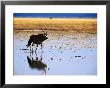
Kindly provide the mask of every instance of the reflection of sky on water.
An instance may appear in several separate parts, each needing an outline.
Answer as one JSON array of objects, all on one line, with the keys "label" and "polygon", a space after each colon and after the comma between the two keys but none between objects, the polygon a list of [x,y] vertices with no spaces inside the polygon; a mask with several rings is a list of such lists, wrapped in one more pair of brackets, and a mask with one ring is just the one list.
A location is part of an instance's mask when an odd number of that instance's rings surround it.
[{"label": "reflection of sky on water", "polygon": [[[46,73],[48,75],[95,75],[97,72],[97,61],[96,38],[96,34],[92,35],[92,34],[90,35],[82,33],[75,33],[73,32],[69,37],[68,32],[62,34],[64,35],[58,39],[58,35],[59,35],[62,33],[57,33],[53,35],[54,31],[47,31],[49,40],[44,41],[42,51],[40,47],[38,48],[37,53],[37,57],[42,57],[43,59],[43,63],[47,64]],[[37,75],[44,74],[44,72],[43,70],[33,69],[30,68],[27,60],[27,56],[30,56],[29,50],[19,50],[22,49],[26,49],[26,46],[29,36],[36,32],[17,32],[15,33],[14,34],[14,75]],[[32,55],[30,55],[34,58],[36,58],[36,54],[35,53]],[[84,37],[88,36],[87,37],[89,38],[84,38]],[[84,39],[82,41],[81,38],[82,38]],[[40,52],[44,51],[43,52],[43,53]],[[80,57],[75,57],[78,56]],[[37,35],[37,32],[36,33]],[[79,36],[81,37],[78,37]],[[75,39],[72,39],[73,38]]]}]

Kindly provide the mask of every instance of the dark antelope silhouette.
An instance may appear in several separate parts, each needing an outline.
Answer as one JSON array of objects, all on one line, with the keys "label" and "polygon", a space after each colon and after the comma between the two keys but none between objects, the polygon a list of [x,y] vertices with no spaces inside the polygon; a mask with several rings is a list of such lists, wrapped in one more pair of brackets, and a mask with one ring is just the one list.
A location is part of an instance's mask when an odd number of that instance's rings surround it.
[{"label": "dark antelope silhouette", "polygon": [[[47,33],[45,33],[42,29],[42,28],[40,29],[44,32],[42,34],[34,35],[34,34],[30,36],[30,40],[29,38],[27,46],[28,48],[30,45],[30,50],[31,52],[31,45],[34,46],[32,45],[36,44],[38,48],[38,45],[41,45],[42,48],[42,42],[46,40],[47,38],[48,40]],[[37,49],[37,48],[36,47],[36,49]]]},{"label": "dark antelope silhouette", "polygon": [[27,47],[29,47],[33,42],[33,44],[37,44],[37,46],[41,44],[42,47],[42,42],[47,39],[48,39],[45,33],[44,34],[32,35],[31,35],[29,40],[28,43]]},{"label": "dark antelope silhouette", "polygon": [[36,60],[32,59],[27,56],[28,63],[30,68],[34,69],[43,70],[44,70],[44,71],[46,75],[46,71],[47,65],[46,64],[42,62],[42,57],[39,61],[38,59]]}]

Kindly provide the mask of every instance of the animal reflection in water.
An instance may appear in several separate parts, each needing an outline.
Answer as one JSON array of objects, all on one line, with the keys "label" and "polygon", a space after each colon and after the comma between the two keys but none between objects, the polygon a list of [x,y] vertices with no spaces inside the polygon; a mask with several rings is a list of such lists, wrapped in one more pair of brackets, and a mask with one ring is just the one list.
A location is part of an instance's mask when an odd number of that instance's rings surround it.
[{"label": "animal reflection in water", "polygon": [[34,69],[43,70],[45,73],[46,75],[46,71],[47,65],[46,64],[42,62],[42,57],[39,61],[37,58],[37,60],[30,58],[27,56],[28,63],[30,68]]},{"label": "animal reflection in water", "polygon": [[[33,59],[33,57],[31,57],[31,53],[32,53],[32,56],[34,51],[33,51],[33,45],[37,45],[38,48],[38,45],[41,45],[41,49],[42,49],[42,43],[43,43],[43,41],[44,41],[49,38],[47,38],[47,33],[44,32],[43,30],[42,30],[43,32],[42,34],[35,35],[34,34],[30,36],[30,39],[28,41],[27,47],[29,47],[30,46],[30,58],[27,56],[28,64],[29,64],[29,66],[33,69],[35,68],[39,70],[44,70],[45,73],[46,74],[46,67],[48,66],[42,62],[42,55],[41,55],[40,59],[38,58],[38,56],[37,56],[37,52],[36,52],[37,48],[35,49],[36,59]],[[31,49],[32,48],[32,50]],[[42,52],[41,53],[42,54]],[[41,28],[42,29],[42,28]]]}]

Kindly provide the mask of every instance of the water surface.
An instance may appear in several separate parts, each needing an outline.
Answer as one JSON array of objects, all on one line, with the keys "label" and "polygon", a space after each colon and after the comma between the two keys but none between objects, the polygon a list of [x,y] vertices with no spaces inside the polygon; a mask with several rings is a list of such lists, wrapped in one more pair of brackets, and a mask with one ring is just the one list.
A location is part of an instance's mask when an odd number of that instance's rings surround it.
[{"label": "water surface", "polygon": [[[34,31],[30,31],[14,30],[14,70],[13,74],[16,75],[96,75],[97,73],[97,38],[96,31],[94,30],[88,30],[90,31],[84,30],[65,30],[67,31],[61,30],[44,30],[48,35],[48,39],[43,42],[43,46],[42,49],[40,45],[39,45],[36,52],[30,53],[30,48],[27,48],[26,44],[27,45],[29,37],[33,34],[37,35],[38,34],[43,32],[40,30]],[[35,51],[36,47],[36,45],[33,46],[33,51]],[[42,57],[42,62],[36,62],[36,61],[41,59]],[[34,62],[28,60],[33,58]]]}]

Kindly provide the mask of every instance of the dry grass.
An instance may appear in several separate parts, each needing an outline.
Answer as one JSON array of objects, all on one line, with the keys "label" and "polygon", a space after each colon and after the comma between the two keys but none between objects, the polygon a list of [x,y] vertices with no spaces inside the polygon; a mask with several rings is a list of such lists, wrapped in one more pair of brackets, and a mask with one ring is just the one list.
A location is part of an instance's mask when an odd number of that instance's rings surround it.
[{"label": "dry grass", "polygon": [[25,30],[37,30],[41,28],[46,29],[54,29],[52,30],[61,29],[63,30],[68,29],[84,29],[82,30],[92,29],[96,30],[97,28],[97,20],[95,19],[86,19],[72,18],[51,18],[53,19],[45,18],[14,18],[14,29]]}]

